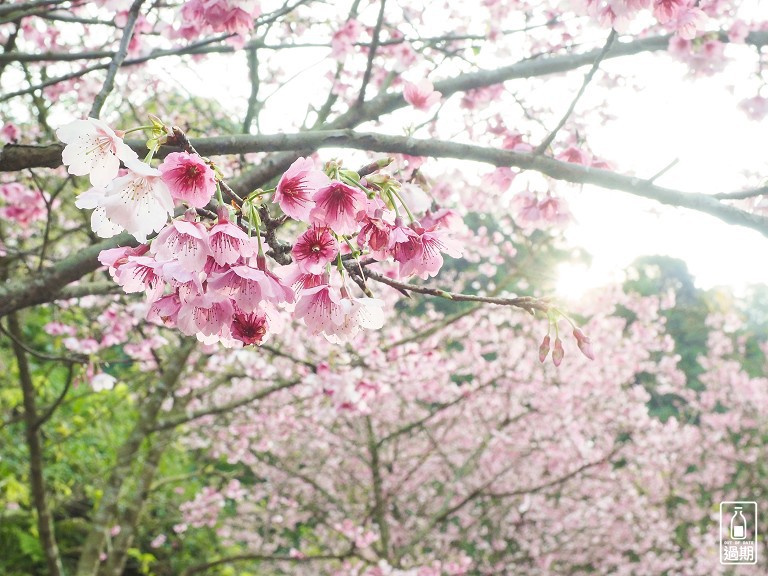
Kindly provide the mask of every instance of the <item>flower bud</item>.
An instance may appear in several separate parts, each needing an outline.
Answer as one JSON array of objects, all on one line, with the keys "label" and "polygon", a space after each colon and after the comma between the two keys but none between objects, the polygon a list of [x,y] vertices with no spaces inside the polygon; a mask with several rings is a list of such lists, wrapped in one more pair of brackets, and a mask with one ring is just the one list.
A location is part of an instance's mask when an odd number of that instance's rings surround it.
[{"label": "flower bud", "polygon": [[591,360],[595,359],[594,353],[592,349],[590,338],[585,335],[579,328],[574,328],[573,334],[577,341],[577,345],[584,356]]},{"label": "flower bud", "polygon": [[552,361],[556,367],[560,365],[563,359],[564,355],[564,351],[561,339],[557,337],[554,344],[554,348],[552,354]]},{"label": "flower bud", "polygon": [[550,350],[550,336],[546,335],[543,340],[539,348],[539,359],[541,363],[544,363],[548,354]]}]

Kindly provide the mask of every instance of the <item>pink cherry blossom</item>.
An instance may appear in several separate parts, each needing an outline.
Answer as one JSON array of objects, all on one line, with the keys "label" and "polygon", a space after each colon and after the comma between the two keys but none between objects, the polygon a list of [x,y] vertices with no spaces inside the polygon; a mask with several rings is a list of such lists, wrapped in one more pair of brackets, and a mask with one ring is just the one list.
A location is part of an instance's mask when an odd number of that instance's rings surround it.
[{"label": "pink cherry blossom", "polygon": [[401,218],[397,218],[390,232],[390,249],[396,262],[406,261],[416,257],[421,246],[417,239],[417,233],[410,227],[404,225]]},{"label": "pink cherry blossom", "polygon": [[148,244],[141,244],[136,247],[120,247],[112,249],[102,250],[99,254],[98,259],[101,264],[109,267],[111,272],[118,270],[121,265],[127,262],[129,256],[141,256],[145,254],[150,250]]},{"label": "pink cherry blossom", "polygon": [[209,292],[181,305],[176,323],[179,329],[186,335],[194,335],[199,333],[205,336],[213,336],[221,333],[226,328],[224,336],[228,336],[228,329],[232,320],[234,309],[230,300],[226,296]]},{"label": "pink cherry blossom", "polygon": [[0,133],[7,142],[14,142],[18,141],[21,134],[20,129],[13,122],[8,122],[3,125],[2,129],[0,129]]},{"label": "pink cherry blossom", "polygon": [[575,147],[576,146],[571,146],[559,153],[556,157],[559,160],[572,163],[580,164],[586,166],[592,165],[592,155],[588,152]]},{"label": "pink cherry blossom", "polygon": [[739,19],[733,22],[733,23],[728,31],[728,38],[731,43],[744,43],[749,34],[750,28],[748,24],[743,20]]},{"label": "pink cherry blossom", "polygon": [[685,6],[687,0],[654,0],[653,12],[660,23],[664,24],[674,19],[678,11]]},{"label": "pink cherry blossom", "polygon": [[743,100],[739,104],[739,108],[745,112],[749,118],[756,121],[760,121],[768,115],[768,98],[759,95]]},{"label": "pink cherry blossom", "polygon": [[510,168],[508,167],[499,167],[489,173],[484,175],[482,179],[483,185],[493,189],[498,192],[503,192],[509,189],[518,173]]},{"label": "pink cherry blossom", "polygon": [[211,229],[208,237],[210,251],[216,263],[222,266],[235,263],[242,258],[247,258],[254,254],[255,250],[254,245],[246,233],[241,229],[230,222],[228,218],[228,210],[225,208],[220,208],[218,212],[218,223]]},{"label": "pink cherry blossom", "polygon": [[310,220],[313,224],[329,227],[338,234],[353,234],[357,229],[357,215],[365,209],[367,197],[361,190],[335,180],[329,185],[317,191],[313,198],[316,204],[309,214]]},{"label": "pink cherry blossom", "polygon": [[188,39],[193,39],[201,35],[205,29],[209,28],[216,32],[225,32],[242,36],[246,35],[254,27],[254,20],[260,13],[258,4],[253,0],[190,0],[183,6],[181,12],[182,24],[179,34]]},{"label": "pink cherry blossom", "polygon": [[594,360],[595,356],[592,347],[590,338],[585,335],[579,328],[574,328],[573,332],[573,336],[576,338],[578,347],[585,357],[589,358],[590,360]]},{"label": "pink cherry blossom", "polygon": [[348,18],[339,29],[335,31],[331,39],[332,57],[341,60],[345,56],[353,51],[355,42],[357,41],[362,31],[362,26],[359,21],[353,18]]},{"label": "pink cherry blossom", "polygon": [[329,179],[324,172],[316,169],[311,158],[298,158],[281,177],[275,189],[274,200],[280,207],[286,215],[296,220],[307,221],[311,210],[315,204],[311,197],[321,188],[328,185]]},{"label": "pink cherry blossom", "polygon": [[550,351],[551,345],[550,336],[548,333],[543,339],[539,347],[538,352],[539,356],[538,357],[540,362],[544,363]]},{"label": "pink cherry blossom", "polygon": [[148,301],[152,301],[161,296],[165,285],[160,270],[162,264],[157,262],[154,258],[143,256],[130,256],[117,270],[115,277],[117,283],[122,286],[124,291],[128,293],[146,292]]},{"label": "pink cherry blossom", "polygon": [[422,79],[417,83],[405,82],[403,93],[405,100],[415,108],[421,110],[427,110],[440,101],[442,94],[434,89],[433,84],[427,79]]},{"label": "pink cherry blossom", "polygon": [[179,312],[181,308],[181,302],[178,293],[173,293],[163,296],[156,300],[151,304],[146,317],[148,321],[168,326],[175,326]]},{"label": "pink cherry blossom", "polygon": [[324,273],[316,274],[307,273],[301,270],[295,262],[284,267],[279,271],[284,285],[293,287],[297,291],[315,287],[325,283],[324,278]]},{"label": "pink cherry blossom", "polygon": [[204,17],[215,32],[224,32],[238,34],[242,36],[246,34],[253,28],[254,20],[260,13],[259,6],[255,0],[203,0],[204,12]]},{"label": "pink cherry blossom", "polygon": [[388,249],[390,248],[391,242],[390,236],[393,226],[393,224],[385,220],[385,212],[380,208],[374,208],[373,211],[369,207],[369,215],[366,215],[363,220],[364,223],[358,236],[358,242],[363,246],[368,246],[371,250],[371,256],[377,260],[386,260],[389,255]]},{"label": "pink cherry blossom", "polygon": [[552,353],[552,360],[555,366],[559,367],[564,357],[564,350],[562,342],[560,338],[556,337]]},{"label": "pink cherry blossom", "polygon": [[702,30],[706,26],[707,20],[706,14],[700,9],[696,7],[686,6],[677,10],[674,20],[672,24],[679,36],[686,39],[692,39],[696,37],[698,31]]},{"label": "pink cherry blossom", "polygon": [[202,270],[211,252],[208,240],[208,233],[204,226],[195,220],[194,211],[188,211],[184,219],[173,220],[170,224],[163,228],[152,243],[151,251],[161,260],[176,260],[192,270]]},{"label": "pink cherry blossom", "polygon": [[395,260],[400,263],[399,274],[404,277],[414,274],[424,279],[437,275],[443,264],[442,252],[457,258],[462,254],[461,246],[455,241],[448,237],[445,230],[440,228],[425,229],[417,225],[413,225],[413,233],[409,237],[407,242],[398,244],[398,248],[395,253]]},{"label": "pink cherry blossom", "polygon": [[231,267],[225,272],[211,276],[208,280],[208,288],[226,295],[235,302],[240,309],[246,312],[253,312],[262,302],[267,301],[276,304],[284,303],[292,299],[292,292],[281,284],[276,278],[259,269],[243,265]]},{"label": "pink cherry blossom", "polygon": [[303,319],[312,334],[333,334],[344,320],[344,311],[340,303],[341,296],[338,290],[327,284],[324,284],[303,290],[295,306],[294,315],[297,319]]},{"label": "pink cherry blossom", "polygon": [[293,257],[299,268],[306,273],[317,274],[322,273],[326,265],[334,260],[339,250],[338,242],[329,229],[313,225],[297,239],[292,250]]},{"label": "pink cherry blossom", "polygon": [[423,228],[442,228],[455,233],[459,233],[463,234],[467,232],[467,228],[461,216],[455,210],[442,208],[433,212],[429,209],[420,220],[420,222]]},{"label": "pink cherry blossom", "polygon": [[7,205],[0,207],[0,217],[13,221],[25,229],[31,223],[45,218],[47,214],[45,199],[41,193],[31,189],[18,182],[13,182],[0,185],[0,196]]},{"label": "pink cherry blossom", "polygon": [[202,208],[206,206],[216,191],[216,179],[214,171],[205,163],[199,155],[195,155],[184,152],[170,153],[158,168],[173,198],[187,202],[191,207]]},{"label": "pink cherry blossom", "polygon": [[89,173],[92,186],[105,187],[118,175],[121,160],[125,162],[137,159],[137,154],[124,143],[122,139],[106,124],[100,120],[93,118],[89,118],[85,120],[77,120],[59,128],[56,132],[58,138],[66,144],[62,154],[62,159],[70,174],[81,176]]},{"label": "pink cherry blossom", "polygon": [[266,315],[257,313],[246,313],[238,310],[234,315],[230,329],[231,334],[234,339],[242,341],[245,345],[261,345],[267,335],[269,327]]},{"label": "pink cherry blossom", "polygon": [[203,281],[206,277],[205,273],[174,260],[169,262],[162,263],[162,274],[166,282],[174,289],[178,295],[178,299],[183,303],[188,303],[205,292]]}]

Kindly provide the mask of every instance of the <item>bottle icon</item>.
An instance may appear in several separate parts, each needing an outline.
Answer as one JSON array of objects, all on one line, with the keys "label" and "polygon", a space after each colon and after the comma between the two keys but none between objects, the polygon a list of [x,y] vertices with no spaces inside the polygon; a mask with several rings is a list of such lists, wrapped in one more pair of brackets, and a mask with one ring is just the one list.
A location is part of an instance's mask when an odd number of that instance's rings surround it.
[{"label": "bottle icon", "polygon": [[730,535],[731,539],[743,540],[747,538],[746,529],[746,520],[741,511],[742,507],[737,506],[730,522]]}]

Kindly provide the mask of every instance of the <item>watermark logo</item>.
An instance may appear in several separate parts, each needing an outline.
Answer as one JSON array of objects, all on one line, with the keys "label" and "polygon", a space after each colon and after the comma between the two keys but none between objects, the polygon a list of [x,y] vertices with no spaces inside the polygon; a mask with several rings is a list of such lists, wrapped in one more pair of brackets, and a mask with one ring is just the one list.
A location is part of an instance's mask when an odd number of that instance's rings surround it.
[{"label": "watermark logo", "polygon": [[727,501],[720,503],[720,564],[728,565],[757,564],[757,546],[758,526],[757,503],[745,501]]}]

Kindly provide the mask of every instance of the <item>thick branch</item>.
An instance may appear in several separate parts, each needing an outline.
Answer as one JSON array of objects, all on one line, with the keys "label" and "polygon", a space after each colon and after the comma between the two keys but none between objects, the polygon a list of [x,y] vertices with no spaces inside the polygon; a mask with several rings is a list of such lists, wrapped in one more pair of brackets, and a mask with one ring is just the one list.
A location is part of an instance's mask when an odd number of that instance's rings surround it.
[{"label": "thick branch", "polygon": [[136,246],[137,242],[131,235],[121,234],[117,236],[84,249],[31,277],[18,279],[6,283],[0,287],[0,317],[23,308],[55,300],[61,293],[66,285],[97,269],[100,265],[97,259],[98,255],[102,250],[122,246]]},{"label": "thick branch", "polygon": [[[768,219],[719,202],[716,195],[683,192],[655,185],[649,180],[520,152],[452,142],[355,132],[351,130],[326,130],[290,134],[229,136],[197,139],[193,143],[198,152],[204,155],[223,154],[242,154],[259,151],[302,150],[330,147],[358,149],[384,153],[401,153],[418,156],[472,160],[500,167],[504,166],[535,170],[555,179],[581,184],[592,184],[603,188],[619,190],[666,204],[704,212],[727,223],[748,227],[768,236]],[[0,154],[0,172],[13,165],[17,170],[24,159],[32,147],[7,145]],[[37,159],[45,158],[46,166],[60,160],[60,145],[51,145],[39,149]],[[726,198],[749,197],[764,193],[765,187],[758,190],[726,194]],[[273,157],[262,163],[270,172],[283,157]],[[240,186],[234,188],[241,194],[249,192],[248,179],[239,181]],[[137,149],[142,149],[144,144],[134,140],[130,144]],[[159,156],[172,152],[171,148],[163,148]],[[0,304],[0,318],[6,311],[4,304]],[[4,291],[0,288],[0,301],[4,300]],[[295,155],[288,154],[287,159],[295,159]],[[52,150],[54,158],[49,157]]]}]

